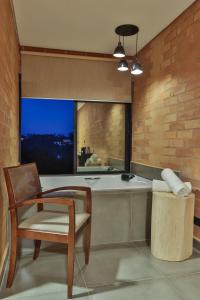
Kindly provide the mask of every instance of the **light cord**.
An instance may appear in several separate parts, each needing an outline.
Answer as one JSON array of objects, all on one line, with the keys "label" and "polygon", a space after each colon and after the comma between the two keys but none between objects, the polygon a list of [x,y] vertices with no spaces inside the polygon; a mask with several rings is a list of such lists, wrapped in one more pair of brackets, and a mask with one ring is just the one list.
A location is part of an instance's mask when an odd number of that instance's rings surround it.
[{"label": "light cord", "polygon": [[138,60],[138,34],[137,32],[136,39],[136,60]]}]

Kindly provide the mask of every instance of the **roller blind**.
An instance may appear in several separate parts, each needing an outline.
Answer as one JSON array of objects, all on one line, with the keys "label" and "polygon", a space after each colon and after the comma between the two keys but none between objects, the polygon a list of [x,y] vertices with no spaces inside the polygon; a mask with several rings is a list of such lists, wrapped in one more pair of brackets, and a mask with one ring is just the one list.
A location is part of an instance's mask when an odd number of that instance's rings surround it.
[{"label": "roller blind", "polygon": [[116,69],[116,61],[108,61],[61,57],[46,56],[29,54],[22,54],[22,97],[53,98],[83,100],[97,100],[106,101],[131,102],[131,80],[129,72],[118,72]]}]

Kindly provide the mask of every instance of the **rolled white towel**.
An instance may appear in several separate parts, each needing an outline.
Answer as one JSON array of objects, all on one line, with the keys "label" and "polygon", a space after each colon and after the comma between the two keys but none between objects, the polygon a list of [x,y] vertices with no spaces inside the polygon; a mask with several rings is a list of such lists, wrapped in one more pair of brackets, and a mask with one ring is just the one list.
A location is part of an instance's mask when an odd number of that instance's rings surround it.
[{"label": "rolled white towel", "polygon": [[181,180],[171,169],[167,168],[162,171],[161,174],[162,179],[166,182],[174,194],[178,196],[187,196],[190,192],[190,190]]},{"label": "rolled white towel", "polygon": [[[152,191],[155,192],[172,192],[172,190],[165,181],[157,180],[154,179],[152,182]],[[192,186],[190,182],[186,182],[184,183],[189,189],[191,193],[192,190]]]}]

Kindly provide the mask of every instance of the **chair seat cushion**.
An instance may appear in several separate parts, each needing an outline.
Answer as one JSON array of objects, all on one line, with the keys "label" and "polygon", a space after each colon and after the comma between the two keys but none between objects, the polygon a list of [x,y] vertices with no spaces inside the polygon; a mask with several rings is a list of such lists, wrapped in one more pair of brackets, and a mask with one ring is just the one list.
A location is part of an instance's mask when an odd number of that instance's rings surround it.
[{"label": "chair seat cushion", "polygon": [[[48,211],[42,211],[37,213],[31,217],[19,223],[18,228],[23,229],[27,229],[39,231],[50,232],[58,233],[63,234],[68,234],[69,230],[69,216],[66,212]],[[90,215],[87,213],[80,213],[75,215],[76,232],[79,230],[82,225],[86,222]]]}]

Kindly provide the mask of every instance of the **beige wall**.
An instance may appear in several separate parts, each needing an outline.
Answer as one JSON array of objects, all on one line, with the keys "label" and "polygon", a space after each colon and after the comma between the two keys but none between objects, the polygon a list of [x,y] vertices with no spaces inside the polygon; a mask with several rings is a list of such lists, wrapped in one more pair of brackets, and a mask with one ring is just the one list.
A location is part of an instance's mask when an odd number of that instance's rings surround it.
[{"label": "beige wall", "polygon": [[6,218],[8,209],[7,194],[2,169],[3,167],[16,164],[18,160],[18,85],[19,59],[19,53],[18,42],[16,36],[12,12],[9,0],[0,0],[0,18],[1,22],[0,31],[0,142],[0,214],[0,273],[5,254],[6,246],[7,248],[6,225]]},{"label": "beige wall", "polygon": [[[200,1],[198,0],[144,48],[140,53],[140,59],[144,67],[144,75],[135,79],[135,89],[133,113],[133,140],[132,159],[135,162],[158,167],[169,167],[181,171],[184,179],[192,182],[193,186],[200,189],[200,44],[199,40],[200,34]],[[195,215],[200,218],[200,199],[196,199],[196,204]],[[195,236],[200,239],[200,228],[195,226]]]},{"label": "beige wall", "polygon": [[90,146],[91,151],[94,151],[101,158],[104,165],[108,165],[108,158],[124,159],[124,150],[125,138],[124,134],[125,128],[125,115],[124,113],[125,109],[124,105],[119,104],[101,103],[87,103],[78,110],[77,117],[77,133],[78,151],[80,151],[82,146]]},{"label": "beige wall", "polygon": [[22,95],[26,97],[61,98],[68,99],[97,100],[103,100],[125,102],[131,102],[130,87],[130,74],[125,72],[117,72],[116,67],[116,61],[112,61],[94,60],[73,58],[46,56],[22,54]]}]

